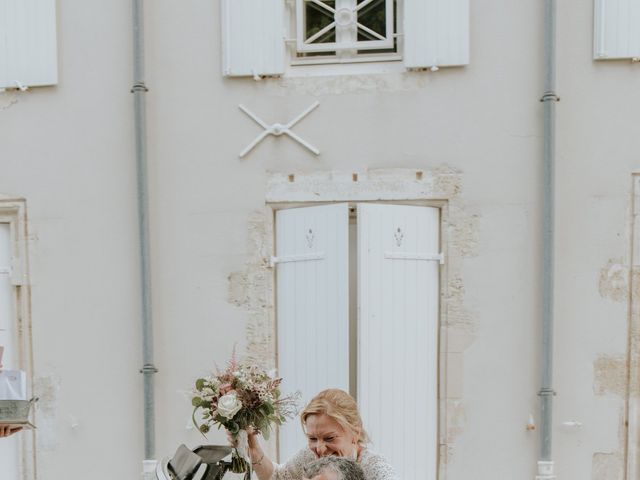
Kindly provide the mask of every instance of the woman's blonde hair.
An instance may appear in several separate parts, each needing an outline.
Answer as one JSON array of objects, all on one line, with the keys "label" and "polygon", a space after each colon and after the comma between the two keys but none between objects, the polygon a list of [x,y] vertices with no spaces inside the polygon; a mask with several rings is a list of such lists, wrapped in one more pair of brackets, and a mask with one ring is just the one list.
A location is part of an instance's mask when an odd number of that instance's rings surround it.
[{"label": "woman's blonde hair", "polygon": [[335,420],[346,430],[352,433],[356,437],[358,444],[364,444],[369,442],[369,438],[363,427],[362,420],[359,413],[357,404],[354,398],[344,391],[339,389],[328,389],[320,392],[311,400],[301,413],[300,418],[304,430],[307,418],[311,415],[318,415],[325,414]]}]

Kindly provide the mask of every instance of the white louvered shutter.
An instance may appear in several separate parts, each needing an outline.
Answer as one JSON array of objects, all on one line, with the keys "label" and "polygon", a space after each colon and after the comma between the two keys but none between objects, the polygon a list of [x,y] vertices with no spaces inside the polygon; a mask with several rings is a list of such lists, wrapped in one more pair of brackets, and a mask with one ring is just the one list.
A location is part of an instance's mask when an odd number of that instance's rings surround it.
[{"label": "white louvered shutter", "polygon": [[[276,263],[278,362],[279,375],[283,377],[283,393],[299,390],[302,394],[302,407],[321,390],[331,388],[349,389],[349,357],[348,218],[348,204],[336,204],[332,205],[282,210],[276,212]],[[286,460],[306,445],[306,439],[302,432],[299,418],[286,423],[280,431],[280,460]]]},{"label": "white louvered shutter", "polygon": [[284,8],[284,0],[221,0],[223,76],[232,76],[280,75],[284,73],[285,57]]},{"label": "white louvered shutter", "polygon": [[594,59],[611,59],[640,58],[640,0],[595,0],[594,24]]},{"label": "white louvered shutter", "polygon": [[397,471],[398,477],[407,480],[435,479],[437,462],[437,376],[438,342],[439,212],[437,208],[413,206],[358,204],[358,282],[359,288],[358,397],[365,428],[372,439],[373,449],[387,458]]},{"label": "white louvered shutter", "polygon": [[469,0],[405,0],[404,15],[404,63],[407,68],[423,68],[468,65],[469,61]]},{"label": "white louvered shutter", "polygon": [[56,12],[55,5],[55,0],[0,0],[0,88],[23,86],[31,87],[52,85],[57,84]]}]

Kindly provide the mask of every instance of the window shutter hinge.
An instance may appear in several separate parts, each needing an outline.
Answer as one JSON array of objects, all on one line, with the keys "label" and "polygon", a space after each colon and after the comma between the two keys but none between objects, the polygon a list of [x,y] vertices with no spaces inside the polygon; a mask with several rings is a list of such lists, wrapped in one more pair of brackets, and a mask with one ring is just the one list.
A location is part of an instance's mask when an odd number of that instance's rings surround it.
[{"label": "window shutter hinge", "polygon": [[275,256],[271,256],[269,262],[269,267],[273,268],[279,263],[285,263],[306,261],[321,260],[325,257],[325,252],[316,252],[318,253],[305,254],[282,256],[279,257]]},{"label": "window shutter hinge", "polygon": [[442,252],[437,254],[410,253],[398,252],[385,252],[384,257],[385,259],[396,260],[409,260],[432,261],[437,261],[440,265],[444,264],[444,255]]},{"label": "window shutter hinge", "polygon": [[18,80],[14,80],[14,82],[16,86],[16,88],[22,92],[26,92],[29,88],[29,87]]}]

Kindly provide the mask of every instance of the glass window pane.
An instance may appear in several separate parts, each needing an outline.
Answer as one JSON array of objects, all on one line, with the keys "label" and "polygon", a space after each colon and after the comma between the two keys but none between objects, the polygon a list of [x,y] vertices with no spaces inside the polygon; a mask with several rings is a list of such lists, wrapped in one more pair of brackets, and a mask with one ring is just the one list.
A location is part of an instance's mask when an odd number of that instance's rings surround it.
[{"label": "glass window pane", "polygon": [[[380,35],[385,36],[386,32],[386,4],[385,0],[375,0],[358,11],[358,23],[379,34]],[[362,28],[358,28],[358,41],[380,40]],[[358,0],[358,4],[362,3],[366,0]]]},{"label": "glass window pane", "polygon": [[[305,7],[305,41],[317,33],[331,24],[334,20],[333,15],[329,9],[317,4],[313,2],[306,2]],[[332,28],[319,38],[314,40],[313,43],[330,43],[335,42],[335,28]],[[335,0],[327,0],[320,3],[335,10]]]}]

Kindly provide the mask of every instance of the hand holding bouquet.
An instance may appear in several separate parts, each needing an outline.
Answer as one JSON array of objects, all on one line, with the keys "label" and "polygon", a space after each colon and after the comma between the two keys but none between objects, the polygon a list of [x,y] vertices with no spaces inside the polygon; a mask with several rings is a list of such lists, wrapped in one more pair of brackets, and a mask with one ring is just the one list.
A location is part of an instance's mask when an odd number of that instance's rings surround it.
[{"label": "hand holding bouquet", "polygon": [[[225,370],[196,380],[192,401],[194,407],[193,416],[194,425],[204,434],[214,426],[227,428],[236,444],[232,457],[233,466],[232,471],[239,473],[250,471],[250,460],[248,454],[248,430],[259,432],[268,440],[273,425],[280,425],[296,414],[297,395],[282,396],[279,389],[282,379],[274,377],[255,364],[244,364],[237,362],[234,355]],[[202,409],[202,423],[198,424],[195,413]]]}]

